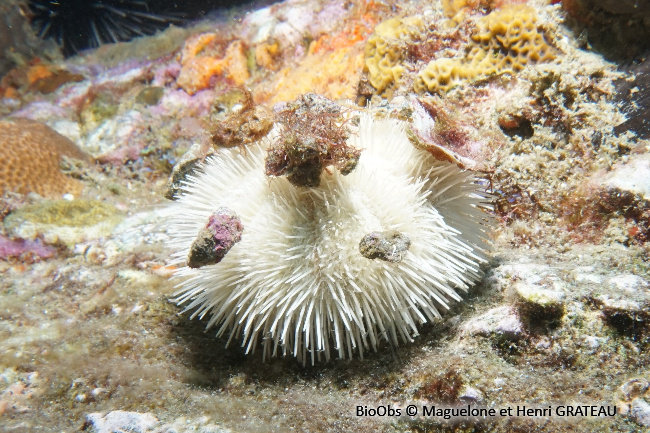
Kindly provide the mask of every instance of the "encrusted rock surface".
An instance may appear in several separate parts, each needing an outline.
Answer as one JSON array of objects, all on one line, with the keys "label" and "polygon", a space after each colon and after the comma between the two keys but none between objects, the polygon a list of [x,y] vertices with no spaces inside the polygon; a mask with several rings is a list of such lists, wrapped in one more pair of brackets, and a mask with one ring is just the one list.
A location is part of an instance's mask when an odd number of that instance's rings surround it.
[{"label": "encrusted rock surface", "polygon": [[[68,208],[82,209],[70,218],[43,223],[48,203],[36,195],[3,198],[0,204],[0,431],[139,431],[148,433],[313,431],[348,432],[406,432],[451,431],[630,432],[650,428],[650,275],[648,163],[650,144],[639,131],[625,129],[625,110],[615,99],[615,80],[627,77],[579,36],[586,26],[572,10],[531,0],[557,58],[552,62],[528,65],[518,73],[493,75],[472,83],[462,83],[437,98],[423,96],[429,109],[412,105],[412,87],[418,71],[433,59],[463,56],[475,24],[488,13],[483,2],[337,2],[326,0],[287,0],[229,20],[207,20],[187,29],[172,28],[158,36],[106,47],[57,65],[85,79],[66,83],[47,94],[27,89],[2,94],[0,116],[33,119],[57,131],[96,158],[97,162],[53,164],[52,171],[85,187]],[[484,278],[436,322],[424,324],[414,343],[400,347],[384,346],[364,358],[305,366],[288,357],[262,362],[261,352],[251,355],[204,330],[206,321],[191,320],[173,302],[176,282],[170,252],[163,247],[169,228],[164,225],[167,202],[163,197],[172,168],[191,147],[191,169],[180,164],[168,193],[175,196],[210,149],[214,132],[243,108],[235,84],[244,78],[256,105],[269,110],[309,92],[367,102],[376,115],[421,122],[414,131],[430,153],[485,172],[485,184],[495,196],[491,235],[493,244]],[[616,417],[504,417],[452,420],[436,417],[358,416],[357,406],[404,409],[410,404],[500,407],[582,405],[617,407]],[[376,24],[397,17],[422,16],[422,32],[398,41],[401,78],[389,88],[396,98],[389,101],[378,95],[363,75],[363,49]],[[196,55],[226,61],[225,52],[237,39],[237,65],[223,65],[222,73],[196,77],[202,86],[183,91],[181,52],[188,39],[210,33],[210,50]],[[344,102],[335,125],[351,122]],[[96,222],[90,217],[101,210],[100,202],[107,206],[108,213]]]}]

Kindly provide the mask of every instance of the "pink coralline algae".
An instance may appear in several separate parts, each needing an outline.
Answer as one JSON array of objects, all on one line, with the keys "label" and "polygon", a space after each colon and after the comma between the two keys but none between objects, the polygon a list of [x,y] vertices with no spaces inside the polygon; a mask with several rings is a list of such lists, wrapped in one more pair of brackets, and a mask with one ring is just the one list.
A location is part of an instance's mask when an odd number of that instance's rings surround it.
[{"label": "pink coralline algae", "polygon": [[0,260],[6,260],[14,258],[29,259],[33,259],[38,258],[45,259],[53,257],[56,252],[55,248],[42,244],[38,241],[20,240],[13,240],[0,234]]},{"label": "pink coralline algae", "polygon": [[239,217],[233,212],[225,207],[221,207],[208,218],[208,222],[205,227],[201,230],[192,245],[189,252],[187,264],[192,268],[199,268],[208,265],[219,263],[233,246],[242,239],[243,225]]}]

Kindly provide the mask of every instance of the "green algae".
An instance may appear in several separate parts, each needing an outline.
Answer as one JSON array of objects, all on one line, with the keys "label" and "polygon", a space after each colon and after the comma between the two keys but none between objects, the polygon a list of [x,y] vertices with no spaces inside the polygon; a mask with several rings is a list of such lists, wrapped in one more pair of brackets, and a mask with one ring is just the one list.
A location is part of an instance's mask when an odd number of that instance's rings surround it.
[{"label": "green algae", "polygon": [[82,117],[85,124],[99,125],[106,120],[115,117],[119,110],[119,102],[113,93],[102,93],[95,96],[83,112]]},{"label": "green algae", "polygon": [[148,86],[141,90],[136,97],[135,102],[148,106],[157,105],[164,94],[164,88],[155,86]]},{"label": "green algae", "polygon": [[113,206],[96,200],[85,200],[79,199],[71,201],[63,200],[45,201],[26,206],[15,211],[4,220],[4,228],[13,236],[25,239],[41,239],[45,242],[52,245],[64,245],[69,248],[73,248],[76,244],[109,236],[113,229],[122,219],[123,215]]},{"label": "green algae", "polygon": [[111,205],[95,200],[78,199],[70,201],[61,199],[63,200],[47,201],[26,206],[15,211],[5,219],[5,226],[9,228],[26,221],[38,224],[49,224],[57,226],[84,227],[91,226],[108,219],[114,218],[120,214],[116,208]]}]

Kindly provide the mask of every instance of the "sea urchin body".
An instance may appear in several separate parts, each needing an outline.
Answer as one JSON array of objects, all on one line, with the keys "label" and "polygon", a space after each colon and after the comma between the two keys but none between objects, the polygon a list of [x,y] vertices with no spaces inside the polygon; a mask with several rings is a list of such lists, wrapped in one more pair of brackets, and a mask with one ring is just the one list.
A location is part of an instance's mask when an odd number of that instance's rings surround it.
[{"label": "sea urchin body", "polygon": [[[218,326],[218,335],[229,335],[229,341],[241,337],[248,353],[254,351],[260,341],[267,356],[292,354],[302,360],[328,358],[334,350],[342,359],[369,349],[375,350],[382,339],[396,345],[401,341],[411,341],[418,333],[418,325],[436,319],[452,300],[461,300],[457,290],[465,290],[479,278],[484,246],[481,203],[486,200],[473,175],[410,145],[402,122],[391,119],[376,120],[364,113],[347,144],[362,150],[357,167],[345,177],[336,170],[323,174],[319,187],[308,188],[295,186],[284,177],[266,178],[264,169],[267,141],[248,147],[245,152],[230,148],[207,160],[202,173],[190,179],[170,216],[171,245],[181,268],[178,273],[183,278],[176,302],[196,311],[193,316],[211,316],[207,327]],[[219,263],[194,269],[185,264],[192,244],[216,209],[229,208],[240,218],[243,228],[241,238]],[[383,245],[393,245],[401,251],[365,255],[360,252],[373,237],[384,236]]]},{"label": "sea urchin body", "polygon": [[81,50],[91,47],[96,47],[106,43],[127,41],[139,36],[150,35],[174,22],[178,23],[182,21],[178,16],[150,12],[148,0],[27,0],[32,15],[31,20],[40,37],[45,39],[52,38],[61,46],[66,56],[72,55]]}]

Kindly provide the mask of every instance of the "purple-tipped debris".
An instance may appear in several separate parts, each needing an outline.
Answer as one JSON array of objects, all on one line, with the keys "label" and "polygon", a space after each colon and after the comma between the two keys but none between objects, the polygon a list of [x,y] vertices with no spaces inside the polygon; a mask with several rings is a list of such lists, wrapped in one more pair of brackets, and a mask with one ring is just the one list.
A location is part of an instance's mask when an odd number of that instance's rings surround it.
[{"label": "purple-tipped debris", "polygon": [[240,242],[243,229],[243,225],[240,219],[234,212],[227,208],[221,207],[209,217],[206,226],[199,233],[197,237],[191,246],[187,262],[188,266],[192,268],[197,268],[218,263],[222,260],[235,243]]}]

